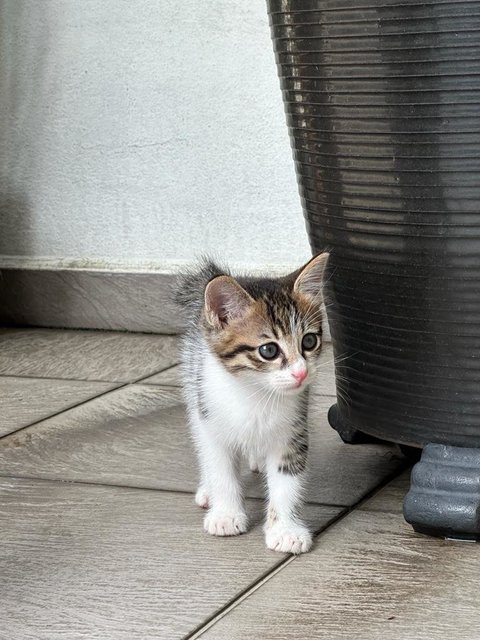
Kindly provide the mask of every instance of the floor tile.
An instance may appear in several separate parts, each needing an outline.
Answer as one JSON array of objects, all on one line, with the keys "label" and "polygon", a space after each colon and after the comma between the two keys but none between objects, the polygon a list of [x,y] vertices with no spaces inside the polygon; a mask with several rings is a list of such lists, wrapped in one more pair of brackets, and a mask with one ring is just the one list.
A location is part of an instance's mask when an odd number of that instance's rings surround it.
[{"label": "floor tile", "polygon": [[410,476],[411,472],[409,468],[370,499],[362,504],[359,509],[373,511],[388,511],[402,514],[403,510],[403,501],[410,487]]},{"label": "floor tile", "polygon": [[[130,385],[40,423],[15,435],[4,438],[0,443],[0,474],[68,480],[75,480],[184,491],[195,491],[197,479],[196,464],[179,389],[150,385]],[[395,453],[395,448],[382,445],[345,445],[325,420],[331,398],[316,398],[311,409],[311,436],[309,484],[306,496],[309,502],[340,505],[352,505],[389,475],[400,470],[404,464],[403,458]],[[254,474],[245,469],[244,481],[248,497],[261,497],[265,494],[260,474]]]},{"label": "floor tile", "polygon": [[114,387],[112,383],[63,380],[50,380],[34,378],[5,377],[0,377],[0,396],[1,400],[0,423],[0,437],[73,406],[78,403],[89,399]]},{"label": "floor tile", "polygon": [[177,365],[172,367],[150,377],[146,378],[142,380],[142,384],[155,384],[163,386],[181,387],[182,382],[180,376],[180,367],[181,366]]},{"label": "floor tile", "polygon": [[[219,539],[203,533],[201,524],[203,512],[194,504],[190,495],[134,489],[4,478],[0,482],[0,525],[2,532],[0,551],[0,590],[2,628],[8,631],[8,640],[173,640],[182,638],[284,559],[284,555],[269,551],[265,548],[260,525],[263,507],[261,501],[251,501],[248,506],[254,529],[240,537]],[[339,512],[335,509],[316,506],[315,520],[325,524]]]},{"label": "floor tile", "polygon": [[177,349],[177,337],[167,336],[110,332],[40,329],[2,329],[0,333],[0,374],[14,376],[24,376],[120,382],[132,381],[164,369],[178,362]]},{"label": "floor tile", "polygon": [[447,638],[462,640],[478,640],[480,624],[480,602],[478,592],[478,577],[480,570],[480,545],[456,544],[415,534],[402,518],[397,505],[394,513],[356,510],[320,536],[313,551],[294,560],[261,586],[201,635],[202,640],[256,640],[260,638],[274,638],[280,640],[304,640],[308,638],[331,640],[385,640],[443,640]]}]

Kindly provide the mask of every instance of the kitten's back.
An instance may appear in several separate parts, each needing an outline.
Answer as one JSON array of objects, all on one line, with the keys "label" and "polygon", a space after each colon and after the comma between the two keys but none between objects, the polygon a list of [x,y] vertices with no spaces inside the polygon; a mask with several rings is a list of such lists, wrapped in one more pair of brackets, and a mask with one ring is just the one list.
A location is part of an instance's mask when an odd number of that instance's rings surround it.
[{"label": "kitten's back", "polygon": [[196,320],[200,315],[204,301],[204,292],[207,284],[214,278],[221,275],[230,275],[229,270],[221,267],[212,260],[208,258],[203,258],[199,266],[194,270],[188,270],[180,274],[174,297],[176,302],[185,312],[189,320]]}]

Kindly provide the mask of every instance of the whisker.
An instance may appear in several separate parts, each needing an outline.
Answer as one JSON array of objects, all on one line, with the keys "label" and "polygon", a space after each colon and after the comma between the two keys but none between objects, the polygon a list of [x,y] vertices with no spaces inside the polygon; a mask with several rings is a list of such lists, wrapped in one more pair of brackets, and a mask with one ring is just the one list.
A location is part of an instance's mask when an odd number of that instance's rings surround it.
[{"label": "whisker", "polygon": [[335,267],[332,271],[328,279],[324,280],[323,284],[324,288],[325,286],[333,277],[338,269],[338,267]]}]

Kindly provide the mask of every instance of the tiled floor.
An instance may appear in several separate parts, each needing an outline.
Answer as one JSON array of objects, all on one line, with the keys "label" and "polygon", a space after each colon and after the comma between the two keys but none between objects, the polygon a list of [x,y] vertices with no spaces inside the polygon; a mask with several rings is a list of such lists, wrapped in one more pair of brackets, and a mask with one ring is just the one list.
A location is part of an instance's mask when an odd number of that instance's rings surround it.
[{"label": "tiled floor", "polygon": [[[297,558],[265,550],[262,535],[263,490],[260,476],[244,470],[251,530],[238,538],[217,539],[202,533],[202,511],[192,503],[197,476],[179,388],[176,338],[138,334],[21,329],[0,331],[0,640],[149,640],[187,638],[303,640],[309,638],[374,640],[382,638],[431,640],[480,639],[480,599],[477,580],[480,573],[480,545],[461,545],[419,536],[402,520],[401,505],[409,480],[402,471],[406,464],[395,448],[382,445],[344,445],[326,421],[326,412],[334,400],[332,354],[326,349],[321,379],[315,389],[310,409],[311,467],[305,517],[318,534],[313,552]],[[374,490],[396,476],[379,494]]]}]

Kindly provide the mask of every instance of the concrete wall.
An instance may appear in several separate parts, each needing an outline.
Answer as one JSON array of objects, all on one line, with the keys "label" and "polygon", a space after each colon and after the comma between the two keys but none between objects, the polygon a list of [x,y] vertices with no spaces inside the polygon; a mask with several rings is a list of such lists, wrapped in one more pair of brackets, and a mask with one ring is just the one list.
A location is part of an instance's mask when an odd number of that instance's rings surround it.
[{"label": "concrete wall", "polygon": [[170,269],[204,251],[213,252],[230,262],[251,267],[294,265],[310,257],[299,201],[266,14],[264,0],[181,0],[3,0],[0,6],[0,266],[82,266],[88,268]]}]

